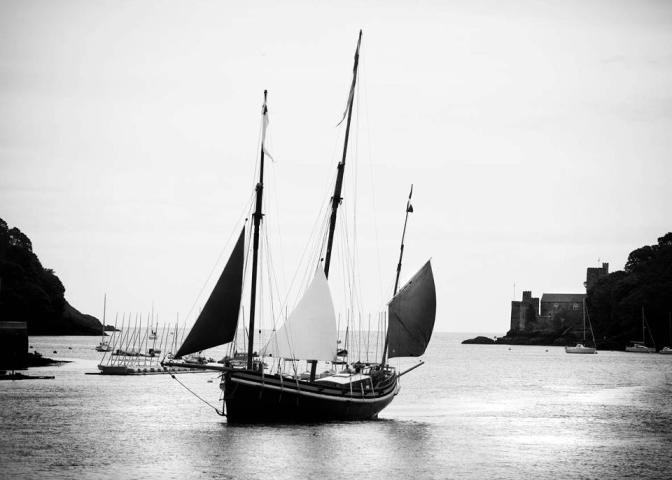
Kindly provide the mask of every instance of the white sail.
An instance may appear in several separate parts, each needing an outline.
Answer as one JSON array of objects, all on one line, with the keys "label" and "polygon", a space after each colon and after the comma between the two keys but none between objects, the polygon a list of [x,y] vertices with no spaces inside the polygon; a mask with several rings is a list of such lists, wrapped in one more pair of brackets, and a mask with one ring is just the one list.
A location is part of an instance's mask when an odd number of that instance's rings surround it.
[{"label": "white sail", "polygon": [[317,360],[332,361],[336,358],[337,328],[336,318],[332,299],[326,276],[322,269],[318,267],[316,275],[302,298],[280,329],[274,332],[264,350],[262,355],[291,359]]}]

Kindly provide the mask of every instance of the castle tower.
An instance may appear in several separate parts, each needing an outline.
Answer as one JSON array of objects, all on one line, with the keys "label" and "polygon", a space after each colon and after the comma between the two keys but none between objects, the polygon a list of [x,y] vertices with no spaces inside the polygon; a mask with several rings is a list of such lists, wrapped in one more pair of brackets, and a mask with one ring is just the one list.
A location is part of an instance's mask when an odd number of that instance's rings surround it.
[{"label": "castle tower", "polygon": [[583,283],[587,291],[591,289],[599,279],[609,274],[609,263],[602,263],[602,267],[588,267],[587,270],[586,281]]},{"label": "castle tower", "polygon": [[514,334],[522,332],[532,327],[539,314],[539,297],[532,297],[532,291],[523,291],[521,301],[511,301],[511,314],[510,333]]}]

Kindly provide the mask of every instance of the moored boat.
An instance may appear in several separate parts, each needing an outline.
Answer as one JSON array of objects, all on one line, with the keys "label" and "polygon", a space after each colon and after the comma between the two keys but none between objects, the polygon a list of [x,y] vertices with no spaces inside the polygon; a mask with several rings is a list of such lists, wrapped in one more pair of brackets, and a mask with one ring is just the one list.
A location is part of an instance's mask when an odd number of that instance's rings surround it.
[{"label": "moored boat", "polygon": [[101,331],[101,339],[99,343],[95,348],[96,351],[101,352],[106,352],[111,351],[112,347],[110,346],[110,342],[105,333],[106,308],[106,293],[104,296],[104,304],[103,319]]},{"label": "moored boat", "polygon": [[[668,339],[670,343],[668,344],[672,345],[672,312],[671,312],[669,313],[668,314]],[[668,346],[664,346],[658,353],[663,354],[668,354],[672,355],[672,348]]]},{"label": "moored boat", "polygon": [[578,343],[575,347],[567,346],[565,348],[566,353],[579,354],[593,354],[597,353],[596,348],[594,347],[589,347],[582,344]]},{"label": "moored boat", "polygon": [[653,347],[647,347],[644,342],[636,341],[632,341],[630,345],[625,348],[625,352],[638,353],[655,353],[656,349]]},{"label": "moored boat", "polygon": [[[656,353],[655,342],[653,347],[646,347],[646,327],[647,323],[644,311],[644,307],[643,304],[641,309],[642,331],[642,341],[631,341],[630,345],[625,348],[625,352],[638,353]],[[651,337],[653,343],[653,337],[649,330],[649,334]]]},{"label": "moored boat", "polygon": [[[569,346],[565,346],[565,352],[571,354],[597,354],[596,346],[590,347],[585,345],[586,341],[586,317],[587,315],[585,301],[585,297],[582,304],[583,310],[583,343],[577,343],[577,345],[573,347]],[[588,323],[589,323],[592,340],[593,345],[595,345],[595,339],[592,327],[589,316],[588,317]]]}]

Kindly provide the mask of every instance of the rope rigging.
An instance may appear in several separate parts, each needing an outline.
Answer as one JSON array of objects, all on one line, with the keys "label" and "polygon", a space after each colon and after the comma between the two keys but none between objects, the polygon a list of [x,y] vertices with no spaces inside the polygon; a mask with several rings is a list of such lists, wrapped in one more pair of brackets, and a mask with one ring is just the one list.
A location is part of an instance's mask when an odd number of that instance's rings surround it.
[{"label": "rope rigging", "polygon": [[213,409],[214,409],[217,414],[221,416],[227,416],[226,413],[225,413],[221,411],[213,405],[201,397],[188,387],[178,379],[175,375],[171,373],[170,376],[175,380],[183,387],[193,395],[201,401]]}]

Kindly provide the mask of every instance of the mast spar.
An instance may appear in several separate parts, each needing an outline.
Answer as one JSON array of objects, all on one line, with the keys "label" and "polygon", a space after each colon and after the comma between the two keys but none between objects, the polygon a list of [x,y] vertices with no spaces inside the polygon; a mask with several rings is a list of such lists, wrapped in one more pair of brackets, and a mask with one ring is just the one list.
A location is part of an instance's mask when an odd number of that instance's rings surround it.
[{"label": "mast spar", "polygon": [[337,211],[342,199],[341,195],[346,158],[349,139],[349,135],[356,83],[358,69],[359,53],[362,35],[362,30],[360,30],[354,60],[353,74],[350,92],[348,97],[346,130],[345,135],[342,159],[337,166],[337,177],[334,189],[334,193],[331,199],[332,206],[329,229],[327,248],[324,267],[325,275],[328,279],[337,214]]},{"label": "mast spar", "polygon": [[249,324],[249,335],[247,365],[248,370],[252,370],[253,360],[254,331],[256,300],[256,292],[258,261],[259,239],[259,230],[261,221],[263,217],[262,209],[263,189],[264,158],[265,156],[265,133],[268,120],[267,117],[267,90],[264,90],[264,102],[262,108],[262,135],[260,153],[260,169],[259,180],[256,186],[256,207],[253,216],[253,256],[251,286]]},{"label": "mast spar", "polygon": [[404,242],[407,224],[408,218],[408,214],[413,212],[413,208],[411,204],[411,201],[413,189],[413,184],[411,187],[407,203],[405,219],[402,236],[400,251],[399,261],[397,267],[396,278],[394,287],[393,296],[397,293],[403,256],[404,248]]},{"label": "mast spar", "polygon": [[[347,104],[347,119],[342,159],[338,164],[337,169],[337,176],[331,201],[332,206],[331,211],[329,227],[327,247],[324,266],[325,277],[328,278],[330,266],[331,258],[338,208],[342,200],[341,196],[345,164],[346,160],[353,105],[358,70],[359,56],[362,34],[360,29],[356,50],[354,57],[353,76]],[[317,360],[308,360],[311,365],[310,379],[312,382],[315,378],[317,364]]]},{"label": "mast spar", "polygon": [[[402,235],[400,250],[400,254],[398,263],[397,267],[396,276],[393,294],[393,298],[397,294],[404,249],[404,243],[407,224],[409,213],[413,213],[413,208],[411,202],[413,188],[412,184],[407,202],[404,225]],[[388,346],[389,336],[389,331],[386,335],[385,342],[383,349],[383,353],[382,364],[385,364]]]}]

